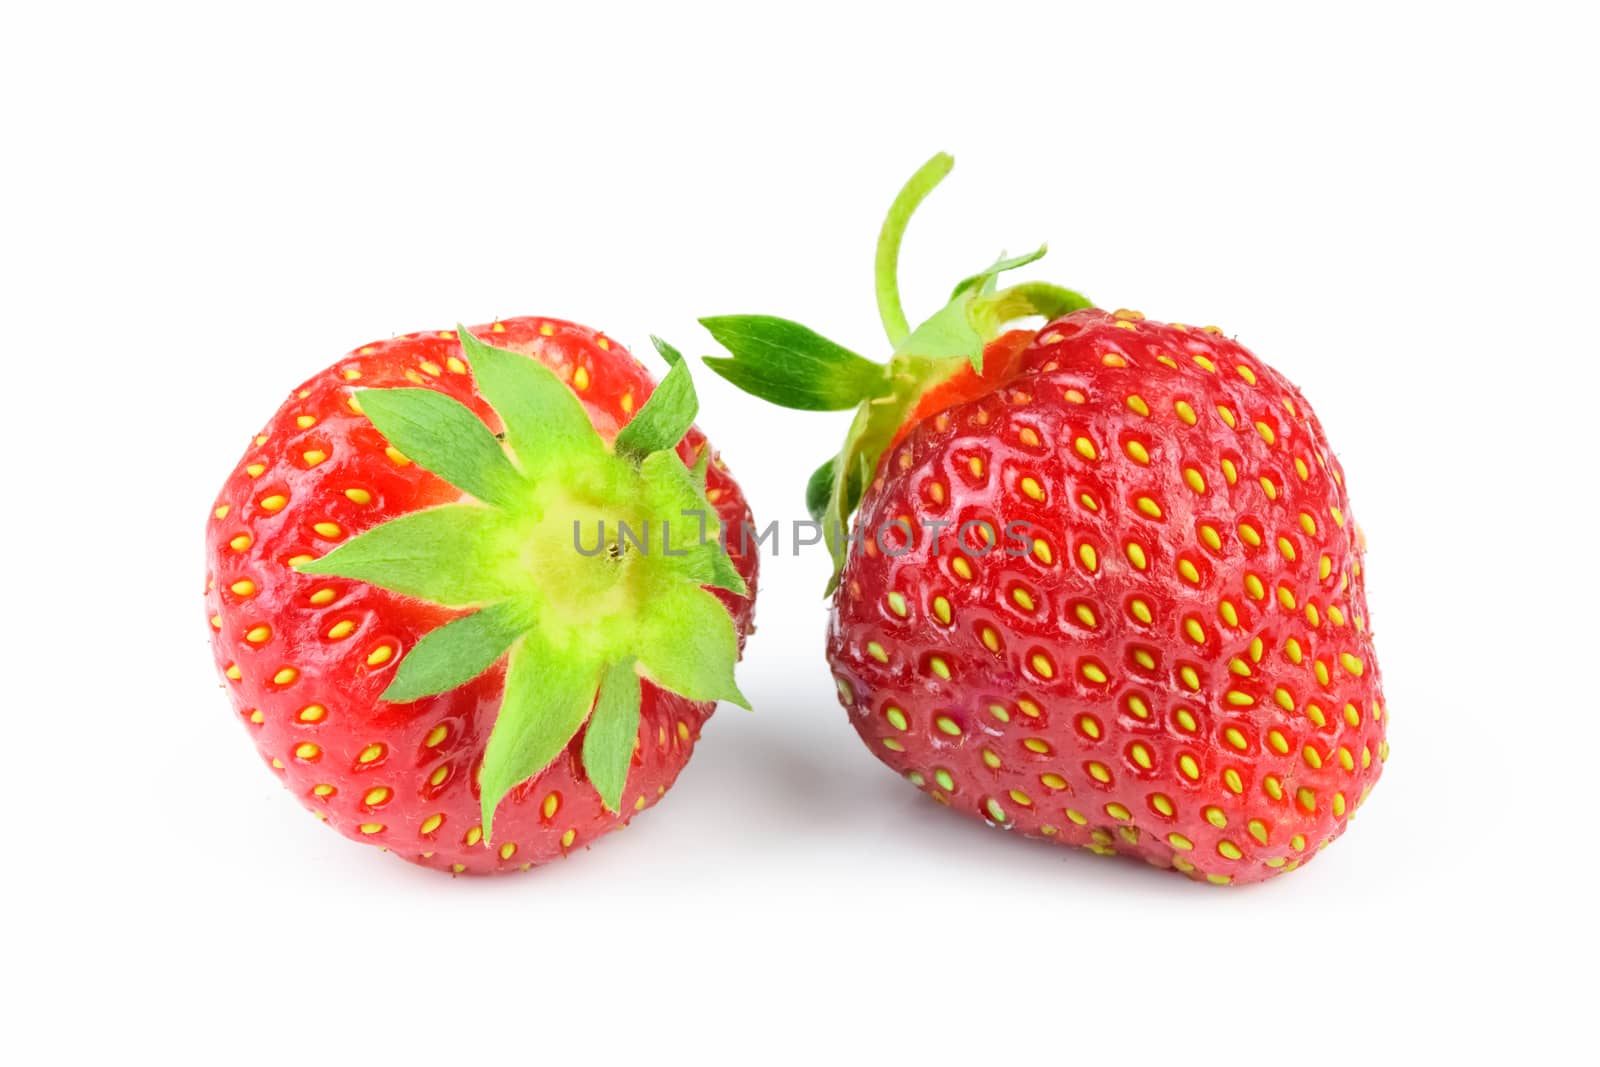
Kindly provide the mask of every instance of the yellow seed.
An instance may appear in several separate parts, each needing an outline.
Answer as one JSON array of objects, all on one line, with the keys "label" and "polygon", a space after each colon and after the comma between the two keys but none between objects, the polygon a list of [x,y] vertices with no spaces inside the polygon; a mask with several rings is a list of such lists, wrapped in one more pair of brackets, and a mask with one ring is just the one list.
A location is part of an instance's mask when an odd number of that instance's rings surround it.
[{"label": "yellow seed", "polygon": [[1020,481],[1019,485],[1023,492],[1029,497],[1037,501],[1041,501],[1045,500],[1045,495],[1044,491],[1038,482],[1033,477],[1023,477]]},{"label": "yellow seed", "polygon": [[1330,684],[1330,672],[1327,664],[1320,660],[1316,660],[1313,665],[1313,672],[1320,684],[1325,687]]},{"label": "yellow seed", "polygon": [[1242,751],[1248,749],[1248,743],[1243,733],[1236,728],[1230,727],[1225,730],[1225,738],[1231,746]]},{"label": "yellow seed", "polygon": [[1022,443],[1030,447],[1039,447],[1042,442],[1037,432],[1031,427],[1023,427],[1019,432],[1019,438]]},{"label": "yellow seed", "polygon": [[933,609],[936,616],[941,622],[948,625],[951,621],[952,617],[952,612],[951,605],[948,599],[943,596],[936,596],[933,601]]},{"label": "yellow seed", "polygon": [[324,606],[333,601],[336,597],[336,591],[329,587],[324,587],[313,592],[308,598],[309,602],[318,606]]},{"label": "yellow seed", "polygon": [[1195,493],[1203,495],[1206,491],[1206,484],[1202,475],[1197,469],[1190,467],[1184,469],[1183,476],[1186,483]]},{"label": "yellow seed", "polygon": [[590,376],[586,368],[580,365],[574,370],[572,381],[575,388],[581,391],[587,389],[590,383]]},{"label": "yellow seed", "polygon": [[331,522],[324,521],[313,524],[313,530],[321,537],[328,539],[336,539],[342,536],[342,529],[338,524]]},{"label": "yellow seed", "polygon": [[382,832],[385,828],[382,824],[374,823],[365,823],[358,828],[362,834],[371,835]]},{"label": "yellow seed", "polygon": [[1097,627],[1098,621],[1092,609],[1086,604],[1081,603],[1074,606],[1074,611],[1075,617],[1086,627],[1093,629]]},{"label": "yellow seed", "polygon": [[1045,540],[1041,538],[1036,538],[1033,542],[1032,550],[1035,557],[1042,563],[1048,565],[1053,562],[1053,555],[1049,543]]},{"label": "yellow seed", "polygon": [[252,478],[259,478],[267,469],[265,464],[259,463],[254,463],[249,465],[245,468],[248,475]]},{"label": "yellow seed", "polygon": [[1228,626],[1233,627],[1238,627],[1239,623],[1239,618],[1235,607],[1232,602],[1225,599],[1219,603],[1219,615]]},{"label": "yellow seed", "polygon": [[239,681],[242,677],[242,673],[239,667],[235,664],[229,664],[226,668],[224,673],[227,678],[234,681]]},{"label": "yellow seed", "polygon": [[942,658],[936,656],[930,658],[928,665],[931,672],[943,679],[948,680],[951,676],[951,672],[947,664]]},{"label": "yellow seed", "polygon": [[1333,814],[1337,817],[1341,817],[1345,815],[1346,809],[1346,802],[1343,792],[1335,792],[1331,804]]},{"label": "yellow seed", "polygon": [[952,571],[962,580],[972,580],[973,572],[968,560],[963,556],[958,555],[953,557],[951,564]]},{"label": "yellow seed", "polygon": [[1258,433],[1269,447],[1276,443],[1276,436],[1272,427],[1264,421],[1256,421],[1254,425]]},{"label": "yellow seed", "polygon": [[1249,522],[1240,522],[1238,529],[1241,540],[1253,547],[1258,547],[1263,543],[1259,529]]},{"label": "yellow seed", "polygon": [[1242,852],[1232,841],[1224,840],[1217,845],[1217,852],[1225,858],[1232,860],[1239,860],[1242,856]]},{"label": "yellow seed", "polygon": [[1230,428],[1237,428],[1237,420],[1231,409],[1222,404],[1218,404],[1216,409],[1219,416]]},{"label": "yellow seed", "polygon": [[1150,411],[1147,402],[1137,394],[1132,394],[1126,398],[1125,403],[1129,409],[1142,416],[1149,417]]},{"label": "yellow seed", "polygon": [[1083,543],[1079,547],[1078,553],[1080,561],[1085,569],[1091,572],[1097,571],[1098,565],[1098,555],[1093,546],[1087,543]]},{"label": "yellow seed", "polygon": [[389,788],[380,786],[369,790],[363,798],[363,803],[369,806],[378,806],[388,801],[393,793]]},{"label": "yellow seed", "polygon": [[1347,702],[1344,707],[1344,717],[1348,725],[1352,727],[1359,727],[1361,723],[1361,714],[1358,708],[1352,703]]},{"label": "yellow seed", "polygon": [[1189,639],[1196,644],[1204,644],[1207,636],[1201,624],[1193,616],[1184,620],[1184,630]]},{"label": "yellow seed", "polygon": [[387,446],[385,449],[386,456],[397,466],[406,466],[410,464],[411,460],[393,446]]},{"label": "yellow seed", "polygon": [[971,456],[968,462],[969,470],[974,477],[981,477],[983,473],[984,467],[982,458],[977,456]]},{"label": "yellow seed", "polygon": [[1079,812],[1068,807],[1064,812],[1068,820],[1080,826],[1085,825],[1088,821],[1086,816]]},{"label": "yellow seed", "polygon": [[372,499],[371,493],[364,489],[358,488],[349,488],[344,491],[344,495],[351,501],[359,505],[365,505],[371,503]]},{"label": "yellow seed", "polygon": [[1140,720],[1148,720],[1150,716],[1149,706],[1143,698],[1136,694],[1130,694],[1127,699],[1127,707],[1130,713]]},{"label": "yellow seed", "polygon": [[1097,761],[1092,761],[1086,765],[1088,772],[1095,780],[1108,785],[1112,780],[1112,776],[1109,770],[1104,764]]},{"label": "yellow seed", "polygon": [[1132,615],[1142,623],[1148,624],[1153,621],[1153,614],[1148,603],[1141,598],[1135,598],[1130,602],[1129,609]]},{"label": "yellow seed", "polygon": [[1286,537],[1280,536],[1277,541],[1277,545],[1280,553],[1287,561],[1293,562],[1296,558],[1296,551],[1294,545]]},{"label": "yellow seed", "polygon": [[941,715],[936,717],[935,722],[936,727],[943,733],[950,736],[960,736],[962,732],[961,728],[954,720],[947,716]]},{"label": "yellow seed", "polygon": [[302,742],[296,746],[294,753],[295,757],[302,760],[309,761],[317,759],[321,753],[320,747],[314,743],[308,742]]},{"label": "yellow seed", "polygon": [[1257,376],[1251,368],[1243,364],[1238,364],[1235,368],[1240,377],[1252,386],[1257,384]]},{"label": "yellow seed", "polygon": [[273,494],[260,499],[259,504],[262,509],[269,512],[276,512],[282,509],[287,503],[287,497],[281,494]]},{"label": "yellow seed", "polygon": [[1147,569],[1148,561],[1144,548],[1138,542],[1129,542],[1125,548],[1127,558],[1134,567],[1142,571]]},{"label": "yellow seed", "polygon": [[1175,848],[1186,851],[1194,849],[1193,842],[1184,835],[1175,832],[1168,834],[1167,841]]},{"label": "yellow seed", "polygon": [[1085,492],[1080,494],[1079,501],[1084,508],[1092,512],[1098,512],[1100,509],[1099,505],[1095,498],[1088,493]]},{"label": "yellow seed", "polygon": [[1080,666],[1080,674],[1086,680],[1094,684],[1103,684],[1108,680],[1105,672],[1098,664],[1091,661],[1084,661]]},{"label": "yellow seed", "polygon": [[368,654],[366,661],[369,666],[377,666],[386,662],[392,657],[394,650],[392,646],[384,644],[377,647]]},{"label": "yellow seed", "polygon": [[1281,783],[1277,777],[1273,775],[1267,775],[1263,781],[1263,789],[1273,800],[1281,800],[1283,796],[1283,792]]},{"label": "yellow seed", "polygon": [[1338,746],[1337,755],[1341,768],[1348,772],[1354,770],[1355,766],[1354,755],[1347,746]]},{"label": "yellow seed", "polygon": [[309,723],[319,722],[326,717],[327,711],[326,707],[320,704],[310,704],[300,709],[297,714],[298,721]]},{"label": "yellow seed", "polygon": [[232,550],[241,552],[246,550],[252,545],[253,541],[252,537],[248,534],[239,534],[234,537],[228,542],[229,546]]},{"label": "yellow seed", "polygon": [[1231,672],[1241,677],[1251,677],[1253,672],[1248,664],[1243,660],[1238,657],[1233,657],[1229,662],[1228,667]]},{"label": "yellow seed", "polygon": [[1179,757],[1179,766],[1184,776],[1192,780],[1197,780],[1200,775],[1200,769],[1196,760],[1190,755],[1186,753]]},{"label": "yellow seed", "polygon": [[1345,671],[1354,676],[1359,677],[1364,674],[1364,662],[1359,658],[1348,652],[1340,653],[1340,662]]},{"label": "yellow seed", "polygon": [[327,452],[320,450],[307,450],[302,455],[303,460],[308,467],[312,467],[321,463],[327,459]]},{"label": "yellow seed", "polygon": [[322,797],[326,797],[335,793],[336,791],[332,785],[326,784],[318,784],[313,787],[312,791],[315,796]]},{"label": "yellow seed", "polygon": [[304,413],[296,418],[296,424],[299,429],[307,429],[315,425],[317,421],[315,417]]},{"label": "yellow seed", "polygon": [[482,839],[482,826],[474,826],[467,831],[465,838],[465,843],[470,846],[476,846]]},{"label": "yellow seed", "polygon": [[908,613],[907,601],[903,594],[897,591],[892,591],[887,594],[886,600],[890,611],[898,617],[905,618]]},{"label": "yellow seed", "polygon": [[231,584],[229,588],[236,596],[247,597],[253,596],[256,590],[256,586],[254,582],[248,579],[241,579]]},{"label": "yellow seed", "polygon": [[382,744],[375,743],[367,746],[358,754],[358,762],[364,764],[373,762],[383,756],[386,750]]},{"label": "yellow seed", "polygon": [[1075,439],[1074,444],[1074,448],[1077,453],[1084,458],[1092,461],[1097,459],[1098,453],[1094,444],[1089,438],[1080,436]]},{"label": "yellow seed", "polygon": [[1129,748],[1129,753],[1134,762],[1144,769],[1151,769],[1153,762],[1149,749],[1142,743],[1136,742]]},{"label": "yellow seed", "polygon": [[1238,476],[1237,468],[1231,459],[1223,458],[1220,465],[1226,481],[1231,485],[1236,484]]},{"label": "yellow seed", "polygon": [[1150,518],[1160,519],[1163,515],[1161,508],[1153,499],[1147,496],[1141,496],[1136,499],[1136,506],[1139,511]]},{"label": "yellow seed", "polygon": [[271,635],[271,628],[263,624],[254,627],[247,632],[245,636],[247,642],[258,645],[263,644],[269,640]]},{"label": "yellow seed", "polygon": [[1191,405],[1187,401],[1179,400],[1174,405],[1176,412],[1182,421],[1189,425],[1195,425],[1197,421],[1197,417]]},{"label": "yellow seed", "polygon": [[1191,584],[1199,585],[1200,580],[1200,575],[1198,570],[1192,562],[1186,559],[1180,559],[1177,566],[1177,570],[1182,577]]},{"label": "yellow seed", "polygon": [[1179,676],[1184,686],[1192,691],[1198,691],[1200,687],[1200,680],[1197,671],[1191,666],[1185,665],[1179,668]]},{"label": "yellow seed", "polygon": [[866,647],[869,656],[881,663],[886,663],[888,659],[887,653],[881,644],[875,641],[869,641]]},{"label": "yellow seed", "polygon": [[275,673],[272,680],[275,685],[282,686],[286,686],[292,684],[298,677],[298,669],[291,667],[284,667]]},{"label": "yellow seed", "polygon": [[1047,680],[1054,677],[1055,669],[1054,664],[1044,652],[1036,652],[1031,656],[1030,663],[1035,674]]},{"label": "yellow seed", "polygon": [[333,625],[327,632],[326,635],[329,639],[336,640],[342,639],[350,635],[355,629],[355,623],[350,620],[341,620]]},{"label": "yellow seed", "polygon": [[1228,789],[1235,794],[1242,794],[1243,790],[1243,781],[1237,770],[1229,768],[1224,771],[1223,778],[1225,784]]},{"label": "yellow seed", "polygon": [[1136,440],[1129,440],[1124,447],[1125,454],[1135,462],[1142,465],[1148,465],[1150,461],[1148,450],[1144,444]]},{"label": "yellow seed", "polygon": [[1305,763],[1314,769],[1320,769],[1323,764],[1322,756],[1310,745],[1306,745],[1303,749],[1302,756]]},{"label": "yellow seed", "polygon": [[1098,721],[1092,715],[1081,715],[1078,721],[1079,730],[1086,736],[1094,740],[1100,739],[1102,735],[1102,730]]},{"label": "yellow seed", "polygon": [[1012,590],[1012,598],[1019,608],[1025,611],[1032,612],[1035,608],[1035,603],[1030,593],[1025,589],[1019,586]]},{"label": "yellow seed", "polygon": [[1201,524],[1198,529],[1202,540],[1213,552],[1221,552],[1222,545],[1219,533],[1214,527],[1208,524]]},{"label": "yellow seed", "polygon": [[1152,807],[1159,813],[1171,818],[1175,813],[1175,807],[1170,798],[1163,794],[1158,792],[1150,795],[1149,800]]},{"label": "yellow seed", "polygon": [[1305,787],[1300,787],[1296,793],[1296,798],[1297,802],[1302,809],[1309,813],[1314,813],[1316,808],[1316,795],[1314,791]]},{"label": "yellow seed", "polygon": [[450,777],[451,769],[449,765],[442,765],[430,774],[428,781],[432,787],[437,787]]},{"label": "yellow seed", "polygon": [[437,830],[444,820],[443,813],[437,813],[430,816],[423,822],[419,828],[420,834],[425,835],[430,834]]},{"label": "yellow seed", "polygon": [[1280,586],[1278,589],[1278,600],[1283,607],[1288,610],[1295,610],[1297,603],[1292,591],[1286,586]]}]

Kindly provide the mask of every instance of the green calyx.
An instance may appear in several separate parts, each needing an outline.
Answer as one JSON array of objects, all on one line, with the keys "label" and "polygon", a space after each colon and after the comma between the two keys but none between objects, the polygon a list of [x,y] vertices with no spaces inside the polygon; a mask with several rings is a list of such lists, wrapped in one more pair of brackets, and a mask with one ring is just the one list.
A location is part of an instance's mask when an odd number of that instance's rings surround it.
[{"label": "green calyx", "polygon": [[984,374],[984,348],[1012,322],[1034,316],[1052,319],[1094,305],[1076,292],[1043,282],[1025,282],[1000,290],[999,275],[1042,259],[1046,247],[1022,256],[1001,259],[957,284],[947,304],[912,330],[902,309],[898,285],[898,260],[904,232],[917,207],[952,169],[954,160],[941,152],[922,166],[903,187],[890,208],[877,240],[875,271],[879,315],[893,351],[886,364],[869,360],[792,321],[769,316],[722,316],[699,320],[732,357],[704,358],[708,367],[742,390],[780,406],[804,410],[857,410],[842,448],[811,475],[806,492],[808,512],[822,527],[835,565],[826,591],[835,589],[846,557],[848,523],[884,452],[928,393],[962,373]]},{"label": "green calyx", "polygon": [[608,446],[571,390],[538,360],[483,343],[462,328],[458,337],[478,390],[504,424],[503,440],[463,404],[439,392],[421,388],[362,389],[360,408],[396,449],[469,495],[467,500],[398,516],[299,568],[302,572],[364,581],[395,593],[466,612],[423,636],[401,661],[383,699],[404,703],[456,688],[508,658],[503,700],[487,746],[480,779],[484,838],[490,840],[494,810],[511,788],[546,769],[588,723],[582,748],[584,770],[609,810],[619,811],[639,723],[641,678],[693,701],[727,700],[749,708],[733,679],[739,644],[731,616],[709,589],[748,592],[724,549],[717,514],[705,498],[707,448],[691,470],[674,451],[698,410],[688,366],[673,347],[652,338],[670,369],[648,400]]}]

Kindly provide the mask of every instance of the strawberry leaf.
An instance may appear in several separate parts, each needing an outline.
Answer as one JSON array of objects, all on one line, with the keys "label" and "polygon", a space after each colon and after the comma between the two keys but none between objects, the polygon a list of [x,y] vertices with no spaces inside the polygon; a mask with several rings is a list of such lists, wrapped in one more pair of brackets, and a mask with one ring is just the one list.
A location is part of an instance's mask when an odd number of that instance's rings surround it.
[{"label": "strawberry leaf", "polygon": [[402,703],[447,691],[474,679],[494,665],[528,626],[528,618],[513,603],[506,601],[451,621],[425,634],[401,661],[393,680],[382,695],[382,699]]},{"label": "strawberry leaf", "polygon": [[[469,607],[503,599],[516,591],[508,581],[508,561],[491,547],[502,541],[503,518],[496,510],[477,504],[451,504],[399,516],[348,541],[320,559],[297,565],[301,573],[333,576],[357,580],[448,607]],[[463,551],[463,546],[474,546],[472,551]]]},{"label": "strawberry leaf", "polygon": [[648,606],[648,613],[643,620],[637,648],[638,660],[651,681],[692,701],[726,700],[748,709],[750,705],[735,683],[733,670],[737,655],[737,636],[729,613],[711,593],[692,586],[675,585],[663,590]]},{"label": "strawberry leaf", "polygon": [[546,644],[537,631],[530,631],[512,648],[503,698],[484,756],[480,777],[484,840],[489,843],[495,809],[508,792],[522,782],[546,769],[566,748],[590,713],[600,676],[600,664]]},{"label": "strawberry leaf", "polygon": [[615,451],[638,462],[651,453],[673,448],[682,438],[694,421],[698,406],[696,394],[688,366],[676,349],[657,338],[651,338],[670,366],[668,372],[645,403],[618,434],[614,442]]},{"label": "strawberry leaf", "polygon": [[363,412],[395,448],[436,475],[485,502],[512,507],[526,497],[529,487],[486,425],[460,402],[435,390],[415,388],[361,389],[358,397]]},{"label": "strawberry leaf", "polygon": [[472,369],[476,386],[504,423],[507,442],[526,477],[535,480],[551,454],[579,460],[597,458],[606,448],[578,398],[556,374],[533,358],[487,345],[459,326],[458,333],[466,361]]},{"label": "strawberry leaf", "polygon": [[607,810],[618,812],[639,729],[641,706],[640,680],[631,659],[611,665],[602,678],[594,710],[585,732],[582,755],[585,771]]},{"label": "strawberry leaf", "polygon": [[794,322],[770,316],[720,316],[699,320],[718,342],[732,354],[732,358],[705,357],[704,364],[738,388],[783,407],[816,411],[849,409],[867,399],[885,394],[889,388],[885,367],[864,358]]}]

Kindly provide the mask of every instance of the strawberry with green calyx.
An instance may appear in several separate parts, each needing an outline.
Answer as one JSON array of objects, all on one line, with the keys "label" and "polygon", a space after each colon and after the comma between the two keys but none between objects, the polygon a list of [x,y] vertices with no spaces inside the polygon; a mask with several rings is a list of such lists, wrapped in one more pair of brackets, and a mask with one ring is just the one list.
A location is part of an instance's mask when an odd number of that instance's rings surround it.
[{"label": "strawberry with green calyx", "polygon": [[656,388],[631,356],[602,336],[553,319],[503,321],[481,332],[507,347],[491,346],[469,332],[415,335],[359,350],[296,392],[231,477],[211,522],[212,635],[225,678],[268,759],[316,812],[345,832],[429,865],[474,872],[526,867],[612,828],[665,793],[716,700],[746,704],[732,677],[753,599],[754,553],[729,558],[718,532],[749,519],[742,497],[691,424],[697,406],[686,363],[658,340],[670,371]]},{"label": "strawberry with green calyx", "polygon": [[[1367,621],[1361,554],[1339,466],[1307,401],[1291,383],[1220,331],[1152,322],[1133,312],[1104,313],[1073,292],[1032,282],[999,289],[997,276],[1040,255],[1002,261],[957,285],[949,304],[913,331],[907,327],[894,281],[901,235],[912,210],[952,165],[939,155],[912,178],[889,213],[878,246],[878,307],[895,354],[877,365],[791,322],[759,316],[702,320],[732,356],[706,362],[735,385],[775,403],[804,410],[858,408],[843,448],[807,485],[807,506],[828,532],[835,563],[828,656],[851,721],[875,755],[941,803],[997,826],[1106,854],[1122,853],[1217,884],[1252,882],[1298,867],[1341,832],[1382,771],[1387,715]],[[1048,320],[1040,329],[1006,329],[1031,314]]]}]

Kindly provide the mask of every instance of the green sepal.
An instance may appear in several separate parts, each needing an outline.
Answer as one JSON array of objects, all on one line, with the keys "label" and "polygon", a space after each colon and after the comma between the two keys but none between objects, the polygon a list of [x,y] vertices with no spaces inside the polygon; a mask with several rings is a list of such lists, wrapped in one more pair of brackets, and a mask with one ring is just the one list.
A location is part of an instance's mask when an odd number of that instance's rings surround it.
[{"label": "green sepal", "polygon": [[703,482],[697,482],[695,472],[683,466],[674,452],[656,452],[645,458],[640,467],[644,483],[644,502],[647,509],[662,520],[657,532],[660,539],[654,546],[660,566],[696,583],[725,589],[739,595],[747,595],[747,586],[729,559],[721,538],[721,524],[717,513],[704,496]]},{"label": "green sepal", "polygon": [[[912,331],[902,308],[897,278],[899,255],[905,230],[914,211],[953,168],[952,158],[940,152],[923,164],[898,192],[879,232],[875,262],[876,295],[880,319],[894,351],[882,378],[888,390],[868,394],[860,401],[840,452],[809,476],[805,503],[812,518],[822,525],[834,563],[827,592],[837,588],[849,544],[848,525],[882,455],[929,393],[961,373],[984,373],[984,349],[1010,322],[1035,315],[1051,319],[1094,305],[1079,293],[1043,282],[1025,282],[997,292],[999,275],[1036,262],[1048,251],[1045,246],[1020,256],[1002,257],[982,271],[966,276],[954,287],[949,302]],[[785,407],[833,409],[814,394],[842,402],[849,390],[833,391],[791,379],[815,373],[801,361],[786,361],[760,351],[746,355],[738,349],[749,342],[737,335],[726,338],[715,328],[712,333],[733,353],[733,359],[706,359],[707,364],[743,390]],[[707,326],[753,322],[787,324],[785,320],[750,316],[702,320]]]},{"label": "green sepal", "polygon": [[394,592],[454,608],[464,608],[501,600],[516,592],[507,579],[512,562],[508,554],[494,548],[505,540],[501,535],[505,522],[502,512],[480,504],[463,503],[446,505],[402,515],[371,529],[334,549],[325,557],[296,566],[301,573],[332,576],[362,581]]},{"label": "green sepal", "polygon": [[663,591],[651,604],[641,623],[638,658],[647,677],[657,685],[694,701],[729,701],[749,710],[750,704],[737,687],[733,670],[737,657],[737,637],[730,614],[709,591],[686,585],[677,585]]},{"label": "green sepal", "polygon": [[601,670],[599,663],[548,645],[536,629],[525,634],[511,650],[502,702],[484,754],[480,777],[482,819],[485,844],[491,840],[493,815],[498,804],[515,786],[544,771],[572,741],[592,708]]},{"label": "green sepal", "polygon": [[814,521],[821,523],[826,515],[833,487],[833,472],[837,457],[831,457],[814,471],[808,480],[806,491],[806,502],[807,512]]},{"label": "green sepal", "polygon": [[534,358],[490,346],[475,337],[463,327],[457,327],[464,358],[473,372],[475,384],[504,424],[507,443],[526,477],[537,482],[551,455],[559,455],[573,461],[593,460],[606,452],[605,445],[577,397],[557,375]]},{"label": "green sepal", "polygon": [[862,357],[795,322],[774,316],[714,316],[698,320],[733,357],[705,357],[705,365],[740,389],[786,408],[815,411],[846,410],[868,399],[886,394],[890,387],[884,366]]},{"label": "green sepal", "polygon": [[634,751],[641,717],[641,686],[631,658],[611,665],[602,676],[594,709],[586,727],[582,749],[582,756],[585,772],[596,789],[606,809],[613,812],[621,811],[621,800]]},{"label": "green sepal", "polygon": [[618,434],[613,446],[617,453],[639,461],[651,453],[675,447],[692,425],[698,409],[697,397],[688,365],[675,348],[658,338],[652,336],[652,342],[669,365],[669,370],[644,404]]},{"label": "green sepal", "polygon": [[507,457],[504,448],[479,418],[458,401],[438,391],[422,388],[361,389],[357,394],[363,412],[396,449],[427,470],[485,502],[507,507],[516,507],[528,494],[528,484]]},{"label": "green sepal", "polygon": [[531,623],[526,611],[510,601],[504,601],[441,625],[425,634],[401,660],[394,677],[381,699],[402,703],[445,692],[480,676],[497,662]]}]

